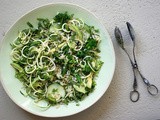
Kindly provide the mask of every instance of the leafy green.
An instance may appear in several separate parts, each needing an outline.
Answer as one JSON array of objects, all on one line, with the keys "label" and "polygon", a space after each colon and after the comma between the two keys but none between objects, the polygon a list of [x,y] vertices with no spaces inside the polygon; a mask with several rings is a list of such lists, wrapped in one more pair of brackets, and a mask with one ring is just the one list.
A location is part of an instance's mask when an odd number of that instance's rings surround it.
[{"label": "leafy green", "polygon": [[38,29],[49,29],[51,25],[50,20],[46,18],[45,19],[43,18],[37,18],[38,22],[39,20],[38,25]]},{"label": "leafy green", "polygon": [[89,49],[87,50],[92,50],[96,48],[97,48],[98,43],[95,39],[91,38],[89,38],[85,46],[85,48]]},{"label": "leafy green", "polygon": [[29,22],[27,22],[27,25],[32,28],[33,28],[33,25]]},{"label": "leafy green", "polygon": [[66,23],[73,18],[73,14],[71,15],[70,15],[66,12],[64,13],[58,13],[54,18],[55,22],[57,22],[61,24],[62,25],[64,23]]}]

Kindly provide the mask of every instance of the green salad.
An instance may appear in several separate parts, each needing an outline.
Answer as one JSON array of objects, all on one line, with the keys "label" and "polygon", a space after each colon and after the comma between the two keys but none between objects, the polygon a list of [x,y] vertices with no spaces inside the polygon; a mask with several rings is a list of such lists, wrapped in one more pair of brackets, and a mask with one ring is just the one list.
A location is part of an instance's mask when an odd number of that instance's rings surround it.
[{"label": "green salad", "polygon": [[72,101],[80,101],[91,93],[94,89],[96,85],[95,79],[103,63],[100,59],[99,52],[100,54],[99,46],[100,40],[99,30],[94,28],[94,26],[90,26],[86,24],[83,20],[74,17],[74,15],[70,15],[66,12],[64,13],[58,13],[53,19],[41,18],[37,18],[37,26],[33,26],[30,22],[27,22],[28,27],[25,29],[19,32],[17,38],[11,44],[12,49],[11,56],[12,61],[11,65],[15,70],[15,77],[20,80],[23,84],[26,93],[22,92],[21,93],[26,96],[29,96],[37,102],[44,100],[48,103],[48,106],[53,106],[59,104],[67,104]]}]

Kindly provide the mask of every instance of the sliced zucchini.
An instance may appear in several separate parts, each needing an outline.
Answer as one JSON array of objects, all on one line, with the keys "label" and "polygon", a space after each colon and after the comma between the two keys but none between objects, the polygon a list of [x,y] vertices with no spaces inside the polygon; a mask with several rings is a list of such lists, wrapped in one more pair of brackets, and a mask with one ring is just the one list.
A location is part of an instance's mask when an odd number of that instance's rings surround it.
[{"label": "sliced zucchini", "polygon": [[73,86],[75,89],[76,90],[79,92],[84,93],[85,95],[86,91],[84,86],[80,86],[74,85]]},{"label": "sliced zucchini", "polygon": [[65,96],[65,92],[64,88],[60,85],[56,83],[53,84],[52,84],[48,87],[47,94],[48,95],[46,95],[48,99],[55,102],[59,100],[59,99],[64,97]]},{"label": "sliced zucchini", "polygon": [[15,63],[11,63],[11,66],[20,72],[23,72],[23,69],[20,65]]},{"label": "sliced zucchini", "polygon": [[90,88],[92,87],[92,74],[90,74],[90,75],[87,79],[87,87]]},{"label": "sliced zucchini", "polygon": [[77,26],[70,24],[69,23],[69,28],[73,31],[77,33],[79,39],[82,40],[83,38],[83,36],[81,32]]},{"label": "sliced zucchini", "polygon": [[59,46],[58,44],[58,48],[64,47],[63,46],[67,43],[65,42],[61,43]]}]

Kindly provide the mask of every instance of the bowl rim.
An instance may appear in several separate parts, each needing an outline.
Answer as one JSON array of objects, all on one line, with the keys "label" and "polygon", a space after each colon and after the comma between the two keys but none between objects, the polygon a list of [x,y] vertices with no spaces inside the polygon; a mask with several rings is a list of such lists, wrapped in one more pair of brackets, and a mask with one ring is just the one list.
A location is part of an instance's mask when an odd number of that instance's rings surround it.
[{"label": "bowl rim", "polygon": [[[112,80],[115,72],[116,61],[115,52],[112,40],[108,31],[106,28],[107,27],[102,27],[105,29],[105,33],[108,34],[108,40],[113,53],[113,65],[114,65],[112,70],[111,73],[111,79],[109,81],[107,86],[99,97],[99,98],[96,99],[93,103],[86,107],[76,112],[74,112],[71,114],[58,116],[44,115],[38,114],[29,110],[30,109],[27,109],[21,105],[15,100],[13,98],[10,94],[5,85],[4,84],[4,79],[2,79],[1,70],[0,73],[0,80],[3,87],[3,88],[13,103],[14,103],[18,106],[25,111],[37,116],[43,117],[52,118],[64,117],[74,115],[83,111],[87,109],[88,108],[89,108],[93,105],[104,95],[108,88],[111,83]],[[97,16],[87,9],[86,8],[76,4],[72,3],[58,2],[54,2],[56,3],[49,3],[42,5],[36,7],[28,11],[16,19],[8,29],[5,33],[5,34],[2,38],[1,42],[0,43],[0,51],[1,51],[3,43],[5,42],[5,38],[6,36],[14,25],[21,19],[32,12],[32,11],[45,7],[53,5],[63,5],[76,6],[86,11],[93,16],[98,20],[100,25],[103,26],[102,22],[101,21]]]}]

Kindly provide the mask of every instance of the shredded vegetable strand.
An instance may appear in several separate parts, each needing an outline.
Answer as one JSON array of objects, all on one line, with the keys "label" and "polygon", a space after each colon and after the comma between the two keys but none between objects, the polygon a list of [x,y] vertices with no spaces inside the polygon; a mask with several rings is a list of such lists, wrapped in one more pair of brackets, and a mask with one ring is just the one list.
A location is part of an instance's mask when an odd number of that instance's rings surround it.
[{"label": "shredded vegetable strand", "polygon": [[92,26],[87,25],[82,19],[76,18],[72,15],[68,15],[67,11],[64,13],[58,13],[54,18],[50,20],[46,18],[38,18],[38,26],[36,29],[31,23],[27,22],[29,27],[19,32],[16,38],[11,45],[12,49],[11,54],[12,64],[11,62],[12,67],[16,70],[15,75],[23,84],[25,88],[27,95],[34,99],[37,104],[42,101],[46,101],[47,105],[46,106],[36,105],[42,108],[48,108],[51,106],[62,104],[67,104],[72,101],[81,101],[86,96],[94,90],[96,85],[95,79],[98,74],[103,63],[100,59],[99,55],[100,51],[99,48],[99,44],[101,40],[99,30]]}]

